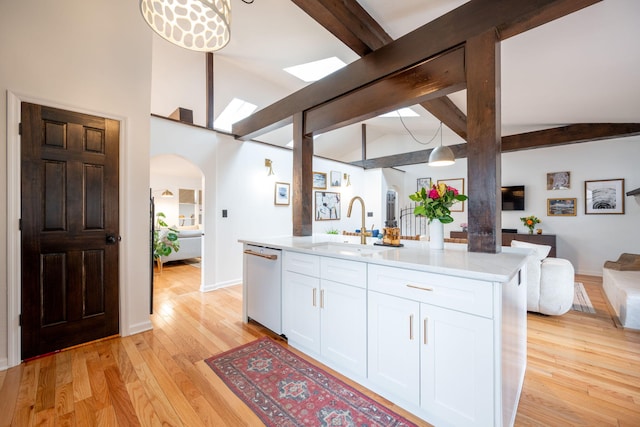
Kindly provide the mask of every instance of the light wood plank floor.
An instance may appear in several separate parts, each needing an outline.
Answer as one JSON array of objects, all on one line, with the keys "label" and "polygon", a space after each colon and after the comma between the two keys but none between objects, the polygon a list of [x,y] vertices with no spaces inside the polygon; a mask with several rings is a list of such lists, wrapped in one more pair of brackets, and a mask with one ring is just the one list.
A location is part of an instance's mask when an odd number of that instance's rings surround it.
[{"label": "light wood plank floor", "polygon": [[[235,286],[203,294],[198,291],[200,270],[191,266],[178,264],[166,264],[161,274],[156,274],[154,330],[128,337],[102,340],[34,360],[0,373],[0,426],[139,426],[257,426],[262,425],[255,415],[230,392],[203,362],[204,358],[271,333],[256,324],[243,325],[241,321],[241,287]],[[640,333],[616,328],[607,308],[599,277],[578,276],[577,280],[583,282],[596,309],[596,315],[572,312],[558,318],[528,314],[528,366],[516,421],[516,426],[640,426]],[[364,389],[368,395],[386,404],[419,425],[427,424]]]}]

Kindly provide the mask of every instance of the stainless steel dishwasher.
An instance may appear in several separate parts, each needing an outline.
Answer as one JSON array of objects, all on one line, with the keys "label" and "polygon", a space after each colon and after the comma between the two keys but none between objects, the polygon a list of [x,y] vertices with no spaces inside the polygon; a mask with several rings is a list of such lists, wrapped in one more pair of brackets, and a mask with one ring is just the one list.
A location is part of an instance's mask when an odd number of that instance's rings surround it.
[{"label": "stainless steel dishwasher", "polygon": [[245,245],[244,256],[246,279],[247,316],[278,334],[282,334],[281,299],[281,267],[282,263],[281,250],[251,245]]}]

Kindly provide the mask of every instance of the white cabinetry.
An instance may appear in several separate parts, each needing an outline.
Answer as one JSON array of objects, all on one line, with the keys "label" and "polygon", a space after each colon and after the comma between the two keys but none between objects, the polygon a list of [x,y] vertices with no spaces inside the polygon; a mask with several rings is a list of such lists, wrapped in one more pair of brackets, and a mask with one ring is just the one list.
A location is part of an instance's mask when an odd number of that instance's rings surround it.
[{"label": "white cabinetry", "polygon": [[366,373],[366,267],[365,263],[291,252],[286,251],[284,256],[283,309],[283,330],[291,345],[320,357],[322,361],[346,373],[351,373],[364,377]]},{"label": "white cabinetry", "polygon": [[[369,265],[369,336],[368,347],[369,363],[368,378],[385,393],[419,407],[429,415],[428,419],[453,425],[480,426],[494,425],[494,342],[492,314],[493,288],[491,283],[376,265]],[[470,314],[458,311],[463,308],[476,314]]]},{"label": "white cabinetry", "polygon": [[420,361],[419,356],[419,343],[416,326],[418,321],[420,303],[406,299],[383,294],[378,292],[369,292],[368,321],[369,328],[368,339],[368,350],[369,360],[368,379],[382,389],[415,405],[419,405],[420,379],[417,374]]}]

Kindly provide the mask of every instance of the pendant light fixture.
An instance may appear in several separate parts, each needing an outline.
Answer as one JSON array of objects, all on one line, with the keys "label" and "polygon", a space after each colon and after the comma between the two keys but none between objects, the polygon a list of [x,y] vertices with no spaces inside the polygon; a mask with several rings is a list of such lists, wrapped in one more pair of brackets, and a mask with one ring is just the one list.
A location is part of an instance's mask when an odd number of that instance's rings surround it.
[{"label": "pendant light fixture", "polygon": [[203,52],[212,52],[222,48],[230,41],[230,21],[231,17],[230,0],[140,0],[140,10],[147,24],[159,35],[170,42],[186,49]]},{"label": "pendant light fixture", "polygon": [[453,165],[455,162],[455,156],[452,150],[448,147],[442,145],[442,122],[440,122],[440,146],[433,149],[429,157],[429,166],[444,166]]},{"label": "pendant light fixture", "polygon": [[161,195],[161,197],[166,198],[170,198],[174,197],[174,194],[168,189],[166,189]]}]

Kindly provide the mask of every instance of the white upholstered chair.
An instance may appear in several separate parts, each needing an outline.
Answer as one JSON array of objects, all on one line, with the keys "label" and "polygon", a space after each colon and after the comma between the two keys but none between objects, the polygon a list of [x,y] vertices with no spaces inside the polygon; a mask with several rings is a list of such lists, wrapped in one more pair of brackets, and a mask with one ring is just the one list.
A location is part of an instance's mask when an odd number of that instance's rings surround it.
[{"label": "white upholstered chair", "polygon": [[568,260],[559,258],[547,257],[551,247],[546,245],[541,245],[513,240],[510,246],[515,247],[533,249],[533,253],[529,255],[527,263],[527,310],[548,315],[562,315],[571,309],[574,296],[574,268]]}]

